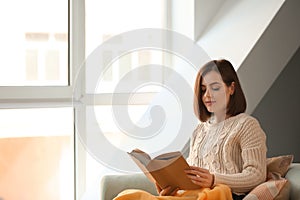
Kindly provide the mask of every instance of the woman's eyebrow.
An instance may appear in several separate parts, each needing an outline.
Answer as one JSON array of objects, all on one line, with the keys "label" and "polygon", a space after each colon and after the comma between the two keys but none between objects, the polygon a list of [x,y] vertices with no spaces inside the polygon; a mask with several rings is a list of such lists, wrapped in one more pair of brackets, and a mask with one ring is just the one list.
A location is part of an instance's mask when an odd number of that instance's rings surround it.
[{"label": "woman's eyebrow", "polygon": [[[221,85],[221,83],[219,82],[214,82],[209,84],[208,85],[210,86],[217,85]],[[206,87],[207,85],[205,84],[201,84],[200,87]]]},{"label": "woman's eyebrow", "polygon": [[219,82],[214,82],[209,84],[210,86],[217,85],[221,85],[221,83]]}]

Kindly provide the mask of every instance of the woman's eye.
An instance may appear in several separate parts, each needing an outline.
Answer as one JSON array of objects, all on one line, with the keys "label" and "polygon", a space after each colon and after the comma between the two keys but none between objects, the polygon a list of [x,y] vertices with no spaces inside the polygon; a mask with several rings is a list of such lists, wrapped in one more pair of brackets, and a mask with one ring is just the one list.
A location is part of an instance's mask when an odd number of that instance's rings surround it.
[{"label": "woman's eye", "polygon": [[220,87],[216,87],[211,89],[214,91],[219,91],[220,89]]}]

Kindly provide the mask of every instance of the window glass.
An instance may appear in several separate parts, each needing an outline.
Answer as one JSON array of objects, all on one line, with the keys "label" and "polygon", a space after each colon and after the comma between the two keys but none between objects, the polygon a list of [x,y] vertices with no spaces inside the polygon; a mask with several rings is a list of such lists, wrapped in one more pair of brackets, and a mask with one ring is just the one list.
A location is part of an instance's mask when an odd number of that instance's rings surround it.
[{"label": "window glass", "polygon": [[[119,0],[113,0],[109,1],[103,0],[86,0],[86,58],[99,46],[110,38],[128,31],[132,31],[136,29],[151,28],[166,28],[166,1],[158,0],[154,0],[150,1],[146,0],[133,0],[129,1]],[[123,76],[135,68],[142,65],[157,64],[164,64],[164,56],[162,52],[152,50],[142,49],[127,53],[112,61],[111,65],[107,66],[105,72],[98,78],[101,79],[101,88],[95,89],[95,87],[90,84],[91,77],[90,76],[94,74],[93,70],[86,69],[86,93],[112,93],[116,85]],[[150,78],[153,76],[157,77],[162,77],[162,74],[152,74],[151,70],[147,73],[139,74],[135,77],[131,77],[135,80]],[[115,57],[117,52],[116,48],[112,48],[114,49],[103,52],[103,56],[108,59]]]},{"label": "window glass", "polygon": [[1,26],[0,41],[1,44],[0,49],[1,60],[0,69],[0,86],[47,86],[68,85],[68,0],[60,1],[62,0],[13,0],[7,1],[0,6],[0,22]]},{"label": "window glass", "polygon": [[41,199],[48,200],[58,199],[56,200],[74,199],[74,168],[73,113],[73,108],[33,108],[28,109],[1,109],[0,112],[0,176],[0,198],[14,200],[24,199],[39,200]]},{"label": "window glass", "polygon": [[[167,14],[166,9],[167,0],[132,0],[128,1],[120,0],[85,0],[85,55],[87,60],[95,49],[113,37],[126,32],[138,29],[149,28],[166,29]],[[100,77],[96,77],[99,79],[98,85],[92,85],[91,82],[95,72],[89,68],[85,69],[85,89],[87,102],[92,102],[96,105],[89,105],[85,107],[85,112],[94,112],[97,118],[95,124],[85,123],[84,119],[79,122],[78,126],[82,126],[93,131],[100,128],[105,137],[114,145],[118,146],[120,143],[120,130],[114,120],[112,115],[111,96],[114,92],[117,85],[127,74],[140,66],[155,64],[158,65],[166,65],[164,52],[159,50],[143,48],[124,53],[116,59],[112,60],[117,52],[121,54],[112,44],[112,49],[106,49],[102,56],[112,61]],[[81,161],[83,172],[81,183],[85,182],[83,190],[84,190],[83,199],[100,199],[98,185],[104,173],[119,173],[95,159],[93,155],[86,153],[85,161]],[[143,117],[149,106],[148,104],[152,98],[148,99],[145,94],[141,97],[138,95],[130,98],[129,115],[130,119],[135,123],[139,121]],[[153,79],[163,81],[164,74],[156,74],[150,70],[144,74],[134,73],[130,74],[130,80],[139,82],[148,79]],[[134,93],[158,92],[162,87],[155,85],[147,85],[136,89]],[[96,102],[88,98],[95,97]],[[86,113],[79,113],[84,117]],[[100,94],[94,96],[89,94]],[[127,147],[119,147],[126,149]]]}]

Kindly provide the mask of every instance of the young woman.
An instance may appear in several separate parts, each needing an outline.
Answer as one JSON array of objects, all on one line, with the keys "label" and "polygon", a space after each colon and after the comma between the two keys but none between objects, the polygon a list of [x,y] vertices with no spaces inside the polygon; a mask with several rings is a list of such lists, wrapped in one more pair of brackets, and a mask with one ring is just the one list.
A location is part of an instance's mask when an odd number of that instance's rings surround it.
[{"label": "young woman", "polygon": [[[264,132],[256,119],[244,113],[246,109],[246,100],[243,92],[236,72],[231,63],[226,60],[213,60],[204,65],[200,70],[197,76],[195,84],[195,114],[201,121],[195,130],[191,139],[189,156],[187,160],[192,169],[186,170],[187,175],[199,188],[206,187],[211,188],[218,184],[225,184],[231,188],[233,199],[241,199],[253,188],[266,180],[266,137]],[[177,191],[172,191],[168,188],[157,188],[160,195],[173,195]]]}]

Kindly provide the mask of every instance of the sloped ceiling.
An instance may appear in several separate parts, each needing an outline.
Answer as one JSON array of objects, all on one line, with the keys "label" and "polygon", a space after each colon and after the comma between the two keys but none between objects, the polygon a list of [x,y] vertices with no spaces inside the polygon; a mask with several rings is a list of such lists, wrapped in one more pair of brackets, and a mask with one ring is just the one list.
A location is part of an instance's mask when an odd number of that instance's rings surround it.
[{"label": "sloped ceiling", "polygon": [[[195,22],[195,32],[198,44],[205,50],[212,59],[226,58],[232,62],[239,74],[240,79],[247,98],[248,106],[247,112],[252,113],[255,108],[295,52],[298,48],[300,44],[300,28],[297,24],[300,18],[300,14],[297,10],[300,6],[300,1],[296,0],[269,0],[265,1],[255,0],[246,0],[244,1],[230,0],[225,1],[221,4],[216,0],[214,2],[215,8],[210,8],[214,15],[211,12],[208,18],[207,11],[205,19],[199,20],[202,16],[197,11]],[[196,4],[196,11],[201,9],[202,6],[210,2],[207,0],[201,0]],[[198,20],[199,24],[196,25]]]}]

